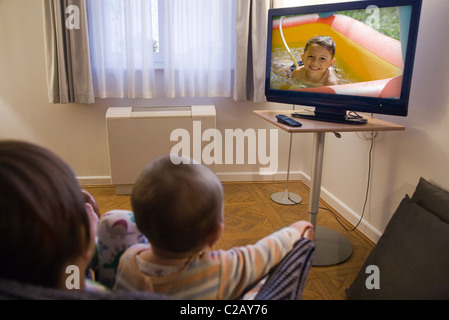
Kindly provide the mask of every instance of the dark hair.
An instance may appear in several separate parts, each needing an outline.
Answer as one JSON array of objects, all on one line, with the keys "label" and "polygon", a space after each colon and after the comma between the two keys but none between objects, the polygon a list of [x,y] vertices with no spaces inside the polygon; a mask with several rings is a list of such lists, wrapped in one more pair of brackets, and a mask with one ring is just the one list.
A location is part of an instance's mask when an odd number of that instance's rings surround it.
[{"label": "dark hair", "polygon": [[331,52],[331,54],[332,58],[333,58],[336,52],[336,45],[333,39],[329,36],[315,36],[308,41],[304,49],[304,54],[308,48],[311,44],[317,44],[323,46]]},{"label": "dark hair", "polygon": [[80,186],[71,168],[60,158],[48,150],[30,143],[17,141],[0,141],[0,277],[21,282],[50,287],[58,287],[68,262],[77,257],[86,249],[90,242],[89,221],[86,212]]},{"label": "dark hair", "polygon": [[199,246],[210,233],[222,223],[223,193],[222,185],[215,173],[205,166],[198,164],[173,164],[169,156],[164,156],[150,163],[144,170],[138,179],[133,189],[131,201],[138,229],[144,234],[152,245],[170,252],[177,253],[187,252]]}]

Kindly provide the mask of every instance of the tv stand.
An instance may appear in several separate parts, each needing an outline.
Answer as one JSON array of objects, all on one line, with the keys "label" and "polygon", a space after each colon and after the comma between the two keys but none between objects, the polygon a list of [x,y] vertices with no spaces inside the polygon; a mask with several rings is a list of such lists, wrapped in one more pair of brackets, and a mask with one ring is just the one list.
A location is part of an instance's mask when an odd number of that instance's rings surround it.
[{"label": "tv stand", "polygon": [[368,122],[367,119],[359,116],[354,116],[348,115],[346,110],[339,110],[324,108],[316,108],[315,111],[307,110],[302,110],[292,113],[293,118],[294,117],[320,121],[348,124],[359,125],[365,124]]},{"label": "tv stand", "polygon": [[309,220],[313,224],[315,231],[315,239],[316,247],[312,263],[313,266],[326,266],[338,264],[347,260],[352,254],[352,244],[343,234],[328,228],[321,226],[317,226],[317,217],[319,210],[322,174],[324,158],[325,133],[346,132],[399,131],[405,130],[405,127],[388,122],[373,118],[368,119],[366,125],[358,126],[308,120],[301,121],[302,127],[292,127],[278,122],[276,116],[278,114],[290,115],[293,110],[253,110],[256,115],[272,124],[289,133],[314,133],[314,141],[311,176],[310,183],[309,208]]}]

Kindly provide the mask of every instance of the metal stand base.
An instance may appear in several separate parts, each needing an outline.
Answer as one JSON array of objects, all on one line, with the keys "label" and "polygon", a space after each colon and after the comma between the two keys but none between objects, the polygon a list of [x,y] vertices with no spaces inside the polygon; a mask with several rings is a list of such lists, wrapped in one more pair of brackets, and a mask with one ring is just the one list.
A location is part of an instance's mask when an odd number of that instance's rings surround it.
[{"label": "metal stand base", "polygon": [[285,205],[293,205],[300,204],[302,200],[302,198],[298,195],[294,193],[290,193],[287,188],[284,192],[278,192],[271,195],[271,198],[274,202]]},{"label": "metal stand base", "polygon": [[336,265],[344,262],[351,257],[352,253],[352,246],[349,240],[342,235],[337,232],[322,226],[317,226],[315,233],[315,239],[316,247],[314,253],[312,262],[312,266],[327,266]]}]

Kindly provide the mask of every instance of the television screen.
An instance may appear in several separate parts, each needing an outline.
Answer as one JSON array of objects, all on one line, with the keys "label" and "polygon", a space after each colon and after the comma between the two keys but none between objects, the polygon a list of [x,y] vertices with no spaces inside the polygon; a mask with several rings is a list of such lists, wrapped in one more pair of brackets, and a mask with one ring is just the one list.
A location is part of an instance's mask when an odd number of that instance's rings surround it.
[{"label": "television screen", "polygon": [[328,121],[364,123],[366,119],[347,111],[355,111],[403,116],[407,115],[421,5],[421,0],[375,0],[273,9],[268,12],[268,36],[266,82],[265,92],[268,101],[316,107],[296,112],[296,116]]}]

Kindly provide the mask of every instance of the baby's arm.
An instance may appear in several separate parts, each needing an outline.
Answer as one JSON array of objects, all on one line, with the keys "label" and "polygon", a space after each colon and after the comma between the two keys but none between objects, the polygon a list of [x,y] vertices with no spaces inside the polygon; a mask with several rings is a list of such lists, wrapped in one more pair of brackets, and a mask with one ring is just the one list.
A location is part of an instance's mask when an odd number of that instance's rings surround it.
[{"label": "baby's arm", "polygon": [[218,299],[231,299],[239,297],[247,287],[255,283],[268,274],[271,268],[278,264],[293,247],[293,246],[300,238],[305,237],[313,240],[313,225],[305,221],[299,221],[272,234],[260,240],[254,245],[250,245],[243,247],[236,247],[226,251],[221,251],[221,270],[220,293]]}]

